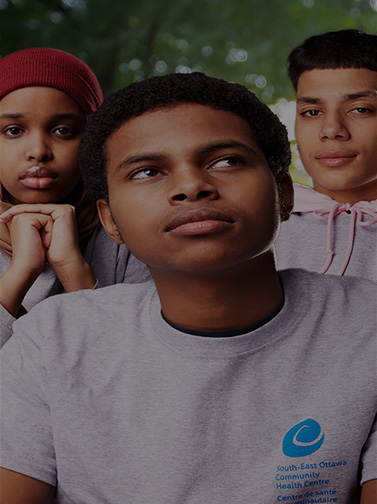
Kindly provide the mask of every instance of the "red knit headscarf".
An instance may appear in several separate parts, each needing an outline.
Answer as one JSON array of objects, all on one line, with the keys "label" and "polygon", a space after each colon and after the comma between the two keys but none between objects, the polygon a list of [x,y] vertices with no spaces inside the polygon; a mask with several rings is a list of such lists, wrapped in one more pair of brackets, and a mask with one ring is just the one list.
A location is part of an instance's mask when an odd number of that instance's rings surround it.
[{"label": "red knit headscarf", "polygon": [[[87,116],[92,112],[98,109],[102,102],[103,97],[100,85],[93,71],[83,61],[68,53],[60,50],[49,48],[31,48],[17,51],[0,59],[0,100],[9,93],[22,88],[36,86],[55,88],[69,95],[81,108]],[[86,238],[97,224],[98,220],[95,204],[88,199],[81,182],[82,189],[73,203],[76,209],[77,222],[80,240]],[[0,222],[0,247],[9,255],[13,254],[9,230],[6,224]],[[8,202],[4,201],[2,188],[0,180],[0,212],[4,211],[11,206]]]}]

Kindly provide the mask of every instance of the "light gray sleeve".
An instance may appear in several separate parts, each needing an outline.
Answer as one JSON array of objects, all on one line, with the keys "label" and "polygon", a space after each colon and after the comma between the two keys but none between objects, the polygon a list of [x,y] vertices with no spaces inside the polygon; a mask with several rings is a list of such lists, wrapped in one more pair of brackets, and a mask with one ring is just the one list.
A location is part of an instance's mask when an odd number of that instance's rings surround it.
[{"label": "light gray sleeve", "polygon": [[[0,353],[1,383],[0,405],[1,409],[0,422],[1,466],[55,486],[56,482],[56,467],[49,407],[48,402],[48,390],[41,348],[38,342],[41,327],[33,324],[33,315],[26,315],[13,325],[13,335],[5,345]],[[37,334],[35,340],[28,335]]]},{"label": "light gray sleeve", "polygon": [[0,350],[3,346],[8,340],[12,335],[12,325],[13,323],[16,319],[5,309],[3,305],[0,304]]},{"label": "light gray sleeve", "polygon": [[377,478],[377,415],[376,415],[370,434],[364,446],[361,457],[362,464],[361,483],[362,485],[366,482]]},{"label": "light gray sleeve", "polygon": [[100,224],[99,224],[90,238],[85,250],[84,256],[86,260],[90,264],[92,271],[98,282],[97,288],[100,288],[119,283],[143,283],[151,279],[147,266],[133,256],[124,244],[118,245],[109,237]]}]

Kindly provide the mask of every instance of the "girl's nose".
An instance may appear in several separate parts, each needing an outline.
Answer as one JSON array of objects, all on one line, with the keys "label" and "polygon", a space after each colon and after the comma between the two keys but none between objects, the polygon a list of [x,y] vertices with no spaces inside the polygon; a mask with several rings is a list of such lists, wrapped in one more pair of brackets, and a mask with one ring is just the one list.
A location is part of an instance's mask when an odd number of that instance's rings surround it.
[{"label": "girl's nose", "polygon": [[48,140],[43,134],[37,133],[39,134],[30,135],[26,149],[26,158],[31,161],[42,162],[47,162],[53,158],[53,152],[50,144]]}]

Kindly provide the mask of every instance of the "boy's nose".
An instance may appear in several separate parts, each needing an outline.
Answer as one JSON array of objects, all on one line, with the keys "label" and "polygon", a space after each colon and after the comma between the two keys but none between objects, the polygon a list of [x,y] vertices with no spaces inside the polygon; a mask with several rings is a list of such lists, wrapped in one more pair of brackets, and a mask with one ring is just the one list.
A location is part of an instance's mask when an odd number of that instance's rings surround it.
[{"label": "boy's nose", "polygon": [[333,114],[324,117],[321,124],[320,133],[320,140],[326,140],[328,139],[333,140],[347,140],[350,138],[350,134],[342,117],[339,116],[339,115]]},{"label": "boy's nose", "polygon": [[174,203],[184,201],[195,201],[205,199],[217,199],[219,195],[217,188],[209,180],[208,175],[200,169],[191,169],[193,170],[181,171],[174,176],[172,186],[169,192],[169,201],[174,204]]},{"label": "boy's nose", "polygon": [[27,159],[31,161],[42,162],[50,161],[53,157],[53,152],[51,147],[47,139],[43,135],[39,134],[30,135],[26,148],[25,154]]}]

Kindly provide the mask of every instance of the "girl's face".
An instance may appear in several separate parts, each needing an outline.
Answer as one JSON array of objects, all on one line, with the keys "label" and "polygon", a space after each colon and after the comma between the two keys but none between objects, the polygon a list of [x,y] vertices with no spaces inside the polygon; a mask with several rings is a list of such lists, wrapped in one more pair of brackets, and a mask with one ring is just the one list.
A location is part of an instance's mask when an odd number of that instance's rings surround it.
[{"label": "girl's face", "polygon": [[26,203],[45,203],[58,202],[66,198],[76,186],[80,178],[78,166],[78,150],[80,138],[86,123],[85,114],[72,98],[60,90],[46,87],[26,87],[11,92],[0,101],[0,178],[1,184],[8,194],[8,201],[13,204]]}]

